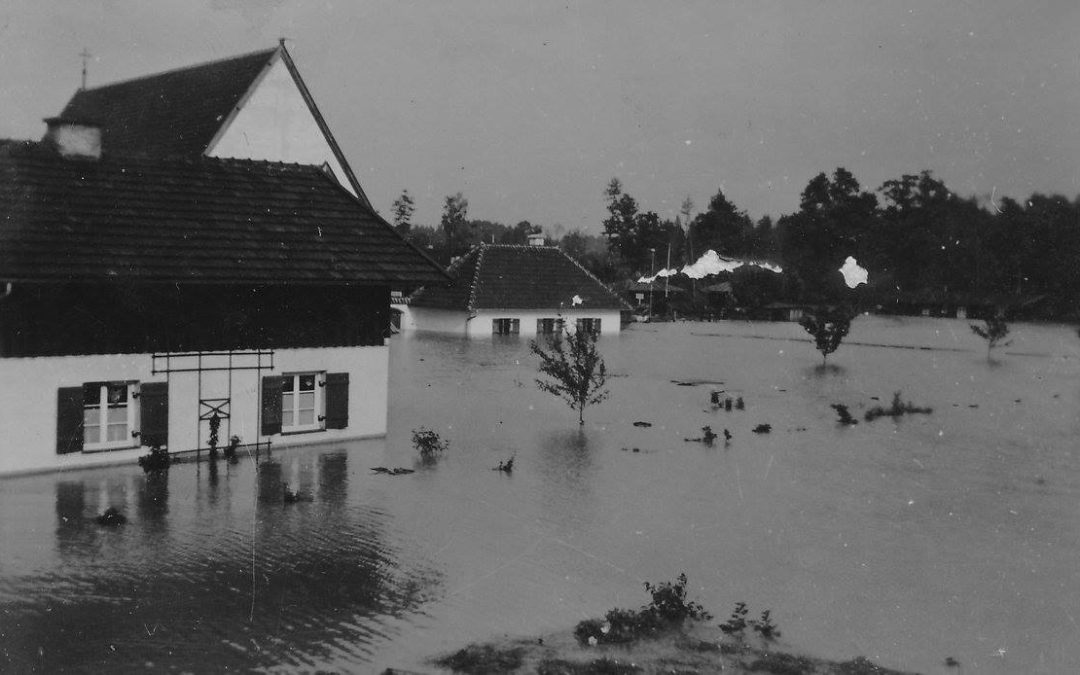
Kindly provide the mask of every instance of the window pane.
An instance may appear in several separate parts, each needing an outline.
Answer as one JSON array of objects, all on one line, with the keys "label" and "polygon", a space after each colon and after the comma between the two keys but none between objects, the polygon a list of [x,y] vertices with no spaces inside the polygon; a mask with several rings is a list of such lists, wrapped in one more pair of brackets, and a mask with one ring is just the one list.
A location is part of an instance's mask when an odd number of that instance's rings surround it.
[{"label": "window pane", "polygon": [[299,376],[300,384],[300,391],[314,391],[315,387],[315,374],[309,374]]},{"label": "window pane", "polygon": [[293,426],[293,411],[291,407],[287,407],[282,409],[282,426],[285,428]]},{"label": "window pane", "polygon": [[110,406],[107,411],[107,421],[110,425],[119,423],[126,424],[127,420],[127,414],[128,410],[127,407],[114,407]]},{"label": "window pane", "polygon": [[314,392],[301,392],[299,400],[299,408],[302,410],[313,410],[315,406],[315,396]]},{"label": "window pane", "polygon": [[314,424],[314,410],[301,410],[299,413],[298,425],[309,425]]},{"label": "window pane", "polygon": [[282,390],[284,392],[292,392],[294,388],[294,377],[290,376],[283,377]]},{"label": "window pane", "polygon": [[126,404],[128,388],[126,384],[111,384],[107,385],[108,401],[109,405]]},{"label": "window pane", "polygon": [[128,437],[127,422],[119,424],[109,424],[107,427],[107,440],[110,442],[126,440]]}]

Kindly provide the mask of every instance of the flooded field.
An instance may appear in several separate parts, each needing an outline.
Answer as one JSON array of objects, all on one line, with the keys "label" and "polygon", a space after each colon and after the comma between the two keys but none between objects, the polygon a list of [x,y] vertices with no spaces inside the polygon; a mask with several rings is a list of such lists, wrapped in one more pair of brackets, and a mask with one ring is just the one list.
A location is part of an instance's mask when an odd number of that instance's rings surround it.
[{"label": "flooded field", "polygon": [[[601,343],[611,374],[609,401],[586,410],[583,430],[571,409],[535,387],[536,361],[524,340],[473,341],[408,335],[394,337],[389,437],[320,449],[278,450],[259,464],[175,465],[165,480],[148,480],[136,466],[0,480],[0,671],[299,670],[377,671],[388,666],[432,670],[423,659],[473,641],[562,630],[615,606],[638,607],[647,599],[641,583],[689,575],[692,596],[721,619],[741,600],[755,613],[770,608],[788,647],[835,659],[865,655],[886,666],[930,673],[957,671],[943,665],[952,656],[966,673],[1059,673],[1080,670],[1080,337],[1068,326],[1013,325],[1014,342],[987,361],[985,344],[961,321],[861,317],[826,368],[798,325],[724,322],[640,325]],[[373,467],[416,467],[410,432],[423,425],[451,443],[438,464],[399,477],[371,472]],[[868,407],[888,404],[895,393],[933,413],[864,421]],[[100,528],[92,518],[109,506],[117,506],[130,520],[119,528]],[[745,409],[717,410],[709,402],[713,390],[745,403]],[[312,502],[283,504],[282,483],[311,494]],[[691,441],[707,424],[722,437],[711,446]],[[840,426],[834,403],[847,405],[860,424]],[[510,475],[490,470],[512,456],[516,462]]]}]

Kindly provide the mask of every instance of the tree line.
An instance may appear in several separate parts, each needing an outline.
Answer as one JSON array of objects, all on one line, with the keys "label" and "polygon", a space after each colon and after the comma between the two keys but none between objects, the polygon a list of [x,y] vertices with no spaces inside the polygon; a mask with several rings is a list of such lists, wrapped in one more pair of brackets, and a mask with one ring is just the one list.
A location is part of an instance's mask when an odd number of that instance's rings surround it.
[{"label": "tree line", "polygon": [[[1022,202],[1007,197],[984,205],[973,197],[960,197],[928,170],[888,180],[874,190],[866,190],[851,172],[841,167],[812,177],[801,193],[798,210],[774,221],[767,215],[755,221],[718,189],[700,212],[688,196],[673,220],[644,209],[616,177],[602,191],[607,213],[599,236],[573,230],[556,237],[548,233],[546,243],[558,245],[607,283],[635,279],[668,267],[680,269],[711,249],[723,256],[776,263],[784,269],[780,276],[755,268],[742,268],[720,278],[733,280],[738,302],[751,305],[775,301],[816,304],[851,297],[838,270],[850,255],[869,271],[870,283],[856,291],[863,302],[884,306],[908,303],[988,304],[1039,307],[1044,316],[1075,318],[1080,308],[1080,199],[1035,193]],[[467,218],[468,202],[461,193],[446,197],[439,226],[412,224],[413,200],[406,190],[394,203],[393,224],[400,233],[444,264],[479,242],[523,244],[542,228],[525,220],[513,226]]]}]

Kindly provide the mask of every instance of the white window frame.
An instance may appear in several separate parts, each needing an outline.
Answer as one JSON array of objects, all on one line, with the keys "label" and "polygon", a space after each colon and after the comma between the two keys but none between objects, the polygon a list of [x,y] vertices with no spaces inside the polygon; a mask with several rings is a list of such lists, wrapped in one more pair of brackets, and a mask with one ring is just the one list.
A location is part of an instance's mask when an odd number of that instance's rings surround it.
[{"label": "white window frame", "polygon": [[[325,395],[326,371],[302,371],[304,372],[282,373],[282,417],[281,434],[316,432],[325,430]],[[314,380],[314,397],[313,422],[309,424],[298,424],[300,409],[300,377],[312,376]],[[292,398],[292,406],[290,411],[293,424],[285,425],[285,417],[287,396]],[[286,392],[285,387],[285,382],[288,378],[292,380],[292,391]]]},{"label": "white window frame", "polygon": [[[124,381],[107,381],[87,384],[98,384],[98,398],[96,403],[90,404],[85,399],[86,385],[84,385],[83,416],[84,424],[82,451],[87,452],[95,452],[134,448],[140,445],[137,432],[139,427],[138,382]],[[127,399],[123,407],[127,410],[125,430],[123,440],[108,441],[108,411],[111,407],[108,403],[108,390],[111,387],[125,386]],[[87,434],[85,422],[87,410],[95,410],[98,416],[98,438],[92,441]]]}]

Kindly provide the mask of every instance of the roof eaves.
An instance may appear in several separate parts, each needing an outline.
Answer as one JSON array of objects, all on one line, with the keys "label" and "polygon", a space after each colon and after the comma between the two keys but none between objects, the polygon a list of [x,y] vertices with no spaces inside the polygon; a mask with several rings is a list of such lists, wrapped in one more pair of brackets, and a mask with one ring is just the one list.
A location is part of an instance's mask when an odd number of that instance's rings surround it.
[{"label": "roof eaves", "polygon": [[395,229],[392,225],[367,202],[359,199],[335,179],[319,168],[312,165],[312,168],[320,174],[322,178],[350,199],[359,203],[367,209],[377,223],[385,228],[401,241],[418,254],[433,267],[450,283],[455,280],[443,266]]}]

